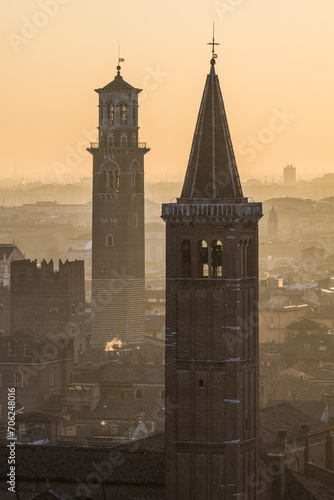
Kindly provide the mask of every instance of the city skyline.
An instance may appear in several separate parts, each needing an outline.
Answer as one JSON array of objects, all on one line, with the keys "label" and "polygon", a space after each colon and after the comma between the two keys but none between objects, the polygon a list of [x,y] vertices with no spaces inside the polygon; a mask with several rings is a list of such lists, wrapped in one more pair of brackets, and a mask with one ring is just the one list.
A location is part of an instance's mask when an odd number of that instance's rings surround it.
[{"label": "city skyline", "polygon": [[212,24],[215,20],[218,59],[217,68],[225,98],[231,132],[241,179],[257,176],[280,179],[284,165],[294,164],[300,177],[316,177],[332,170],[333,147],[330,134],[330,126],[333,107],[329,98],[334,74],[329,63],[332,44],[331,20],[334,6],[325,0],[320,5],[310,1],[268,5],[263,1],[215,0],[204,5],[191,3],[159,5],[149,0],[131,6],[101,1],[94,5],[84,0],[79,3],[75,0],[30,0],[24,3],[3,1],[2,33],[4,42],[0,51],[4,66],[2,106],[7,125],[3,129],[3,145],[1,157],[1,171],[22,178],[41,178],[60,181],[78,173],[91,175],[90,156],[85,149],[97,136],[96,124],[97,112],[93,89],[114,78],[119,51],[124,78],[143,90],[140,103],[141,128],[140,136],[152,150],[146,166],[146,180],[180,180],[184,175],[203,82],[202,75],[208,73]]}]

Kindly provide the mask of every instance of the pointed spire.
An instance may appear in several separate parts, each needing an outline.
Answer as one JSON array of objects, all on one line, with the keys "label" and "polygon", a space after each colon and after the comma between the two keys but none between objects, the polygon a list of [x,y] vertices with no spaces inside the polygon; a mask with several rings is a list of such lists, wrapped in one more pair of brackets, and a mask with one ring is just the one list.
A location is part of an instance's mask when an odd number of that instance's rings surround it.
[{"label": "pointed spire", "polygon": [[188,166],[182,191],[181,198],[218,199],[243,199],[243,195],[232,144],[223,100],[218,78],[214,68],[217,56],[214,52],[215,43],[213,34],[212,50],[211,69],[207,77],[199,112],[190,154]]}]

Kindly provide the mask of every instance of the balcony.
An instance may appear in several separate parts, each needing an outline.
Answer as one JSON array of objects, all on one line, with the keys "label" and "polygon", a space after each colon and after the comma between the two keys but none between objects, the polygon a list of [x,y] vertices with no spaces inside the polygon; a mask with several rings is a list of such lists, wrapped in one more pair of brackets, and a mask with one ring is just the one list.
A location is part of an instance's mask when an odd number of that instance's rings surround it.
[{"label": "balcony", "polygon": [[91,142],[90,145],[91,146],[87,149],[94,149],[105,148],[103,149],[112,148],[123,148],[128,149],[126,148],[132,149],[137,148],[137,147],[141,149],[150,149],[148,148],[147,147],[147,143],[145,142],[138,142],[138,145],[136,146],[117,146],[107,145],[101,146],[100,147],[99,142]]},{"label": "balcony", "polygon": [[240,217],[249,216],[253,216],[258,219],[262,216],[262,203],[195,203],[171,203],[162,205],[162,218],[164,219],[170,217],[182,217],[180,218],[189,217],[189,218],[196,217],[211,217],[215,218],[220,217],[231,217],[235,216]]}]

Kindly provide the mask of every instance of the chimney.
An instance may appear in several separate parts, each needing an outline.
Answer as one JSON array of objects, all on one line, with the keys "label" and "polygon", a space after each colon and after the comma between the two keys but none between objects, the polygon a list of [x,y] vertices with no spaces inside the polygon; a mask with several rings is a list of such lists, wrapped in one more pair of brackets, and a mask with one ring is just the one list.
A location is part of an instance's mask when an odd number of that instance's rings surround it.
[{"label": "chimney", "polygon": [[305,423],[301,424],[301,429],[307,433],[308,435],[310,432],[310,424],[308,423]]},{"label": "chimney", "polygon": [[277,434],[279,440],[284,441],[286,439],[287,435],[287,430],[285,429],[278,429]]}]

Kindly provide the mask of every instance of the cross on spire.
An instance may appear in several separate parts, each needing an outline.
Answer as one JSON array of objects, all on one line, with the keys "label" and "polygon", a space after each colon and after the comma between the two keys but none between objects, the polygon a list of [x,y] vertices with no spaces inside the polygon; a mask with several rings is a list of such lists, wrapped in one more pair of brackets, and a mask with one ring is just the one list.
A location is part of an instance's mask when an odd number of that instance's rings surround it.
[{"label": "cross on spire", "polygon": [[215,45],[221,45],[219,44],[221,43],[215,42],[214,31],[215,26],[213,22],[213,33],[212,42],[207,43],[208,45],[212,45],[212,57],[211,64],[214,64],[214,59],[217,58],[217,53],[216,55],[214,48],[215,50]]}]

